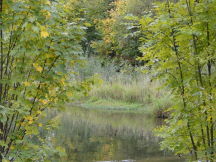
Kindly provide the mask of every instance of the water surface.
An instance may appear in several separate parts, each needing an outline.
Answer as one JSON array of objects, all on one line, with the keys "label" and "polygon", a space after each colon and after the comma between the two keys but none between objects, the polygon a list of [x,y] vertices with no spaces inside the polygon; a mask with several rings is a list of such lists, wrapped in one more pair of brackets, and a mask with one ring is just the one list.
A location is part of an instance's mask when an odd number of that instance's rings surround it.
[{"label": "water surface", "polygon": [[152,134],[152,130],[161,122],[142,113],[125,111],[117,111],[94,109],[89,109],[72,107],[68,110],[60,114],[60,127],[52,134],[56,139],[55,143],[66,150],[66,156],[58,161],[73,162],[182,162],[185,161],[176,157],[166,151],[161,151],[159,145],[160,139]]}]

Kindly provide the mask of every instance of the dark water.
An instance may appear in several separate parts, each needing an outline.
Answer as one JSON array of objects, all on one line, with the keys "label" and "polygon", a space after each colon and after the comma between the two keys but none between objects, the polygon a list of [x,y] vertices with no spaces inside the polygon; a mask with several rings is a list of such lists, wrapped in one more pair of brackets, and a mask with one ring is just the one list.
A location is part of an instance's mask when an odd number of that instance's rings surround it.
[{"label": "dark water", "polygon": [[182,162],[185,161],[165,151],[160,151],[159,145],[160,139],[152,134],[152,130],[161,122],[149,117],[142,113],[124,112],[105,110],[96,110],[80,108],[75,108],[73,107],[59,115],[60,121],[60,128],[51,134],[55,137],[55,144],[64,148],[67,155],[59,159],[56,156],[55,161],[70,162]]}]

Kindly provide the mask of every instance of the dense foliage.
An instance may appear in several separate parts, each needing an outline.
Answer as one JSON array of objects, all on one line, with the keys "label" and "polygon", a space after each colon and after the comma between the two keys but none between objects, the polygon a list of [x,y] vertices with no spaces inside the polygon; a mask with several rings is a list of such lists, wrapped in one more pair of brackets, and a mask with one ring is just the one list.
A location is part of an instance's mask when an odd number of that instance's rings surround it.
[{"label": "dense foliage", "polygon": [[138,17],[142,15],[142,14],[145,10],[145,3],[138,0],[134,1],[128,0],[118,0],[112,3],[113,7],[108,13],[108,17],[100,20],[97,28],[101,34],[102,38],[102,39],[92,42],[92,46],[95,50],[96,52],[118,60],[123,60],[133,65],[137,64],[136,58],[137,56],[141,56],[141,54],[138,48],[140,45],[139,37],[140,39],[140,33],[137,26],[135,25],[134,24],[134,19],[129,18],[134,15]]},{"label": "dense foliage", "polygon": [[37,147],[31,143],[31,138],[38,134],[38,127],[48,128],[50,126],[44,126],[38,119],[47,108],[61,107],[63,103],[72,97],[74,91],[85,88],[88,85],[80,82],[79,87],[74,87],[71,83],[71,76],[68,72],[77,62],[78,56],[81,52],[81,47],[79,44],[83,37],[83,27],[79,25],[79,21],[74,18],[74,13],[70,6],[70,1],[58,1],[58,3],[42,0],[35,1],[31,0],[0,0],[0,7],[1,24],[0,33],[0,122],[0,161],[4,158],[12,161],[22,159],[22,161],[27,159],[44,161],[47,156],[49,148],[46,144],[46,140],[40,139],[41,145]]},{"label": "dense foliage", "polygon": [[107,12],[114,6],[112,4],[113,0],[91,0],[93,1],[85,0],[72,0],[71,3],[71,7],[76,14],[75,14],[75,18],[79,18],[83,24],[84,25],[87,27],[86,30],[85,37],[82,41],[82,46],[84,53],[85,56],[90,56],[95,54],[95,50],[91,47],[91,44],[93,41],[102,39],[102,36],[100,32],[97,28],[98,26],[98,22],[100,22],[100,20],[104,19],[108,16]]},{"label": "dense foliage", "polygon": [[214,161],[216,152],[215,141],[216,125],[215,127],[216,105],[215,99],[216,95],[216,82],[215,61],[216,57],[215,52],[216,48],[215,44],[216,24],[215,13],[216,15],[216,0],[197,1],[187,0],[175,3],[168,1],[158,5],[147,15],[140,20],[142,31],[145,37],[143,39],[144,44],[141,48],[144,57],[139,58],[149,61],[145,70],[155,72],[155,76],[159,77],[165,81],[165,85],[172,89],[176,99],[176,105],[168,110],[172,112],[169,120],[167,120],[168,125],[163,127],[159,130],[159,134],[165,139],[162,143],[163,148],[167,148],[179,154],[191,153],[194,155],[194,159],[202,159],[212,161]]},{"label": "dense foliage", "polygon": [[139,50],[140,43],[139,39],[141,35],[139,29],[138,31],[139,26],[136,26],[137,21],[131,18],[131,16],[136,16],[138,20],[138,18],[145,13],[145,11],[149,9],[151,5],[152,1],[134,0],[95,0],[91,1],[84,0],[80,1],[73,1],[74,10],[76,11],[77,15],[82,18],[83,23],[88,26],[86,33],[85,38],[82,43],[85,56],[93,56],[98,55],[102,57],[114,59],[118,61],[123,60],[130,64],[135,65],[139,64],[139,61],[135,60],[137,56],[141,56],[141,52]]}]

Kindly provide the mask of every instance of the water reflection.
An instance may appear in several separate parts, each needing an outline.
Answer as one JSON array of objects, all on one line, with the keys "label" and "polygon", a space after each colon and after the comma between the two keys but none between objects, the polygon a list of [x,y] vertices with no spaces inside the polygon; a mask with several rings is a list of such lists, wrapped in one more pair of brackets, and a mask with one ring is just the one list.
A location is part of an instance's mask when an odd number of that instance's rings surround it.
[{"label": "water reflection", "polygon": [[[160,151],[159,146],[160,139],[152,135],[152,129],[156,127],[156,120],[141,113],[125,112],[102,110],[92,110],[81,108],[72,108],[66,112],[62,113],[60,117],[61,121],[60,128],[53,133],[56,138],[55,144],[65,148],[67,156],[63,158],[59,159],[59,161],[77,162],[177,162],[184,161],[174,156],[171,155],[165,151]],[[54,158],[57,159],[58,157]]]}]

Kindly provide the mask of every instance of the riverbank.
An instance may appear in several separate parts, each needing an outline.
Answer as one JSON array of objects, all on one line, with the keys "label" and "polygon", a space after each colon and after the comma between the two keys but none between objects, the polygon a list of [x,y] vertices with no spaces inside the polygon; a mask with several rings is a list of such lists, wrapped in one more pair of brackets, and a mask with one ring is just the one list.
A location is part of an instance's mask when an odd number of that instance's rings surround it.
[{"label": "riverbank", "polygon": [[154,106],[153,108],[154,105],[148,105],[146,106],[140,103],[128,103],[120,101],[113,100],[95,99],[96,100],[91,99],[81,103],[73,103],[72,105],[78,106],[81,107],[88,109],[98,109],[116,111],[132,112],[137,113],[144,113],[144,114],[158,118],[166,118],[168,117],[168,113],[164,111],[165,110],[158,108],[157,110]]},{"label": "riverbank", "polygon": [[86,59],[86,64],[84,67],[80,67],[76,70],[79,75],[78,80],[90,80],[94,84],[89,88],[88,95],[79,97],[77,105],[86,108],[109,109],[114,110],[137,111],[142,111],[146,114],[158,117],[162,117],[166,116],[165,110],[173,105],[172,101],[172,97],[169,89],[161,88],[161,81],[157,80],[152,80],[150,76],[142,73],[142,69],[126,65],[122,66],[120,71],[118,71],[119,67],[118,65],[111,63],[102,64],[100,59],[96,57]]},{"label": "riverbank", "polygon": [[166,109],[172,106],[172,97],[169,92],[158,90],[159,83],[149,81],[142,79],[138,81],[133,81],[125,83],[124,80],[118,80],[106,82],[103,82],[103,84],[93,86],[88,96],[81,99],[77,105],[78,106],[90,109],[102,109],[118,111],[127,111],[142,112],[148,115],[154,116],[159,118],[163,118],[167,117]]},{"label": "riverbank", "polygon": [[119,111],[140,113],[141,112],[147,115],[153,116],[157,116],[157,110],[156,112],[154,108],[152,108],[152,105],[150,105],[146,106],[141,103],[132,103],[126,102],[110,99],[94,99],[92,98],[88,100],[84,102],[84,101],[81,103],[72,104],[74,105],[88,109],[99,109],[104,110]]}]

